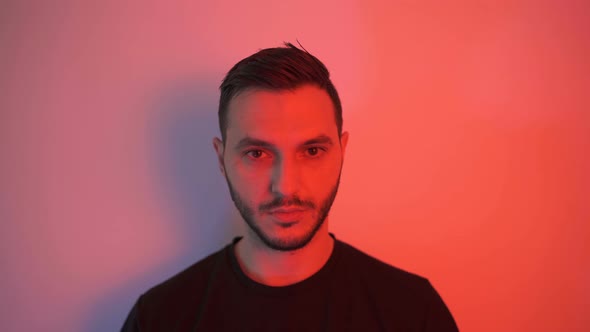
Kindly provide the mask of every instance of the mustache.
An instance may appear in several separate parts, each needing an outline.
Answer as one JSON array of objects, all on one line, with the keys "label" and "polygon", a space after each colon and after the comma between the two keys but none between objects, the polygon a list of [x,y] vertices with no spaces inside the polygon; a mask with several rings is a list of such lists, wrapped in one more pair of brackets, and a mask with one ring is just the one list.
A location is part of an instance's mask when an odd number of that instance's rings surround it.
[{"label": "mustache", "polygon": [[277,197],[268,203],[264,203],[259,206],[259,210],[262,212],[278,208],[285,207],[299,207],[315,209],[315,204],[311,201],[303,200],[296,196],[291,197]]}]

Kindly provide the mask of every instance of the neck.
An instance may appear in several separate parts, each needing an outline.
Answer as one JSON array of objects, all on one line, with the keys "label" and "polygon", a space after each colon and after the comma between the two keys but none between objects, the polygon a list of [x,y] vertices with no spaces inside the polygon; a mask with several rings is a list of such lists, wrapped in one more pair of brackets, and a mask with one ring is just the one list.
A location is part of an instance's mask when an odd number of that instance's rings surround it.
[{"label": "neck", "polygon": [[332,252],[334,244],[334,240],[328,233],[326,220],[322,226],[307,245],[297,250],[285,252],[271,249],[260,243],[258,237],[252,232],[248,232],[241,241],[236,244],[235,253],[240,266],[243,272],[250,278],[259,283],[269,286],[286,286],[299,282],[308,278],[320,270],[328,260]]}]

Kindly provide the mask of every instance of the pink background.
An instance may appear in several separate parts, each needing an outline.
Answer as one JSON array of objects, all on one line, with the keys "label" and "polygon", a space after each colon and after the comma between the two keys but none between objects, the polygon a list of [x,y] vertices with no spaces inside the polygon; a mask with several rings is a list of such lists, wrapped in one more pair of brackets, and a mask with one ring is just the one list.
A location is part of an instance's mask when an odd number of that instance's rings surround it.
[{"label": "pink background", "polygon": [[216,112],[219,82],[232,64],[258,50],[298,40],[327,64],[344,103],[344,128],[351,133],[340,191],[332,212],[331,230],[336,236],[391,264],[428,277],[445,299],[462,331],[584,331],[590,324],[590,203],[589,2],[585,1],[255,1],[2,1],[0,19],[0,331],[117,331],[135,300],[145,290],[224,245],[243,229],[216,165],[210,138],[218,134]]}]

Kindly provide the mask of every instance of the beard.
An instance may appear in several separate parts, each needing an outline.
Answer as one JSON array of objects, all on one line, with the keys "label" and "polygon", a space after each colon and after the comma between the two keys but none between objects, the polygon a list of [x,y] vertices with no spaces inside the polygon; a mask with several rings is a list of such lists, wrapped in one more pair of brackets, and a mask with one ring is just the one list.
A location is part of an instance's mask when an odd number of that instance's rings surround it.
[{"label": "beard", "polygon": [[326,197],[319,203],[319,210],[313,201],[303,200],[296,196],[288,197],[276,197],[270,202],[261,204],[258,208],[258,212],[262,213],[269,210],[286,206],[293,207],[299,206],[311,209],[317,213],[312,223],[312,227],[302,235],[298,237],[288,239],[273,237],[262,229],[261,225],[255,218],[255,210],[250,206],[246,202],[233,187],[228,177],[226,177],[231,197],[237,209],[244,220],[249,227],[268,248],[279,251],[294,251],[305,247],[313,238],[324,223],[328,215],[337,193],[339,187],[340,177],[340,173],[337,180]]}]

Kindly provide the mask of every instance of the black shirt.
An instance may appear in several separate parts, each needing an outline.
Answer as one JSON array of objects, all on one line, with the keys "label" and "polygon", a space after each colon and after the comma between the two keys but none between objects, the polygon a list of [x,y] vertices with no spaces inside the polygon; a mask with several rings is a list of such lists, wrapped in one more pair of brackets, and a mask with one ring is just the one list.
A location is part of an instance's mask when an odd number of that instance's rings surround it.
[{"label": "black shirt", "polygon": [[333,252],[325,265],[317,273],[298,283],[281,287],[272,287],[255,282],[245,275],[239,266],[233,248],[240,238],[236,238],[230,245],[198,262],[142,295],[132,309],[122,329],[123,332],[172,331],[424,331],[458,331],[453,318],[443,301],[428,280],[384,263],[339,240],[335,240]]}]

